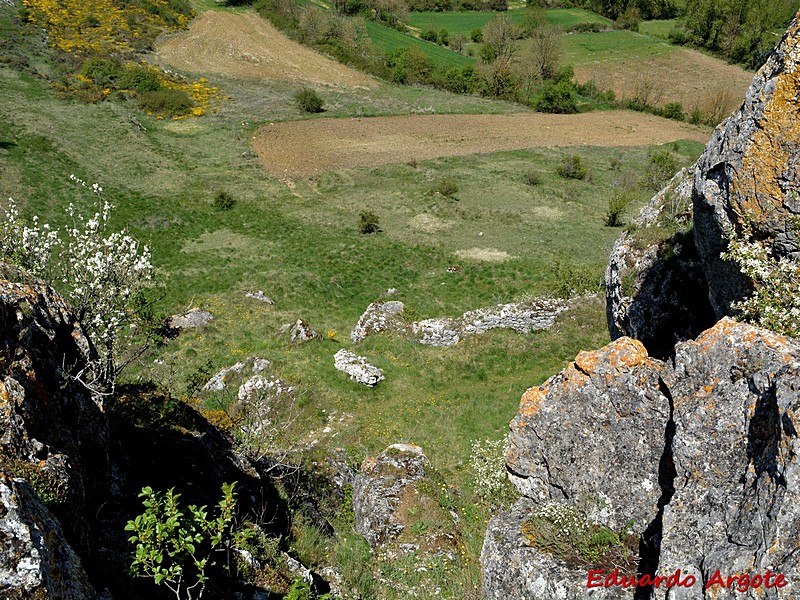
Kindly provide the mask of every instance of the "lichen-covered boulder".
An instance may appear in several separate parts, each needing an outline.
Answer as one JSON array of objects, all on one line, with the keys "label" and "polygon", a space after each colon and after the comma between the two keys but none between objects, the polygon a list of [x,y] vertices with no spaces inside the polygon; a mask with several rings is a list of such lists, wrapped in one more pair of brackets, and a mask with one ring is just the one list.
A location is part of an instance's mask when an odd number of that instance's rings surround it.
[{"label": "lichen-covered boulder", "polygon": [[388,542],[403,532],[405,526],[398,514],[404,494],[418,481],[425,477],[426,470],[431,466],[421,447],[408,444],[393,444],[377,457],[366,459],[362,464],[360,473],[356,476],[353,485],[353,503],[356,531],[365,538],[373,548]]},{"label": "lichen-covered boulder", "polygon": [[90,583],[79,558],[66,540],[59,524],[42,503],[36,493],[24,479],[16,479],[0,469],[0,593],[28,599],[91,600],[98,597]]},{"label": "lichen-covered boulder", "polygon": [[644,531],[654,517],[661,494],[657,475],[659,462],[664,450],[666,427],[670,417],[670,404],[662,383],[665,367],[660,361],[650,358],[642,344],[629,338],[620,338],[599,351],[580,353],[566,369],[540,386],[529,389],[523,396],[518,413],[511,424],[506,459],[511,479],[521,494],[539,503],[555,501],[577,506],[579,502],[589,505],[589,517],[618,531],[632,520],[638,531]]},{"label": "lichen-covered boulder", "polygon": [[796,215],[800,214],[800,180],[797,175],[800,158],[800,121],[797,117],[800,104],[800,21],[796,16],[775,50],[755,76],[741,107],[716,129],[704,153],[698,160],[695,168],[693,194],[695,239],[708,284],[711,303],[718,317],[731,314],[731,303],[742,298],[751,290],[751,284],[735,264],[721,259],[719,254],[727,248],[726,229],[733,229],[740,233],[747,228],[778,257],[797,257],[800,246],[792,224]]},{"label": "lichen-covered boulder", "polygon": [[460,320],[449,318],[433,318],[411,323],[412,336],[421,344],[437,347],[446,347],[454,345],[460,341],[462,333],[462,328]]},{"label": "lichen-covered boulder", "polygon": [[[800,589],[800,438],[800,343],[755,327],[724,319],[695,340],[677,346],[674,371],[668,378],[674,401],[675,436],[671,448],[676,473],[675,490],[664,511],[662,548],[659,569],[670,573],[679,568],[702,582],[711,581],[717,570],[723,578],[743,573],[763,576],[768,568],[791,583],[786,588],[754,589],[729,594],[738,598],[796,598]],[[697,590],[674,589],[669,598],[682,599],[698,598]]]},{"label": "lichen-covered boulder", "polygon": [[307,342],[320,337],[318,332],[316,332],[304,319],[298,319],[289,329],[289,337],[292,342],[301,343]]},{"label": "lichen-covered boulder", "polygon": [[167,321],[167,325],[168,329],[176,333],[190,329],[200,329],[206,326],[213,320],[213,316],[211,312],[194,307],[181,314],[172,315]]},{"label": "lichen-covered boulder", "polygon": [[550,329],[553,325],[557,316],[568,309],[563,300],[546,298],[538,298],[529,302],[502,304],[492,307],[488,307],[465,312],[461,317],[464,333],[480,334],[493,329],[510,329],[521,334]]},{"label": "lichen-covered boulder", "polygon": [[387,332],[399,332],[405,330],[405,323],[403,319],[403,315],[405,307],[403,303],[399,301],[387,301],[385,302],[377,301],[370,304],[365,311],[360,317],[356,325],[351,333],[350,339],[354,343],[361,341],[371,334]]}]

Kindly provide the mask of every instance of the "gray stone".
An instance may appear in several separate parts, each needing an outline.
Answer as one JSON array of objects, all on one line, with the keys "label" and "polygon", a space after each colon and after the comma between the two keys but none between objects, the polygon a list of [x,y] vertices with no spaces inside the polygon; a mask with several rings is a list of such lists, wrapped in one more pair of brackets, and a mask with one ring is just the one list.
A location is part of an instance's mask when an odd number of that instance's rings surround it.
[{"label": "gray stone", "polygon": [[269,297],[264,294],[260,289],[256,292],[249,292],[245,293],[246,297],[260,301],[265,303],[269,305],[274,305],[274,301]]},{"label": "gray stone", "polygon": [[298,319],[294,324],[290,326],[289,332],[290,340],[294,342],[301,343],[313,340],[314,339],[319,338],[319,334],[314,330],[310,326],[307,322],[302,319]]},{"label": "gray stone", "polygon": [[344,349],[340,349],[334,356],[334,365],[336,369],[349,375],[350,379],[367,386],[372,387],[385,378],[382,370],[367,363],[366,358],[357,355]]},{"label": "gray stone", "polygon": [[397,514],[404,493],[416,482],[423,478],[430,463],[420,447],[407,444],[393,444],[377,457],[366,459],[362,464],[360,473],[356,476],[353,486],[353,505],[355,516],[355,529],[360,535],[364,536],[373,548],[386,543],[399,535],[406,528]]},{"label": "gray stone", "polygon": [[461,333],[461,324],[459,320],[447,318],[434,318],[412,323],[411,329],[413,337],[415,337],[419,343],[436,347],[445,347],[454,345],[459,342]]},{"label": "gray stone", "polygon": [[181,314],[171,316],[167,321],[167,325],[170,329],[178,331],[189,329],[199,329],[208,325],[213,318],[212,313],[194,307]]},{"label": "gray stone", "polygon": [[395,332],[402,332],[405,328],[405,323],[403,319],[404,303],[397,301],[389,301],[385,302],[377,301],[369,305],[365,311],[360,317],[356,325],[351,333],[350,339],[354,343],[361,341],[369,335],[374,333]]},{"label": "gray stone", "polygon": [[41,502],[33,489],[23,480],[12,477],[0,470],[0,589],[7,593],[12,590],[31,598],[56,598],[66,600],[91,600],[98,597],[90,583],[79,558],[66,540],[59,524]]},{"label": "gray stone", "polygon": [[521,334],[527,334],[531,332],[550,329],[553,325],[557,316],[568,309],[563,300],[544,298],[539,298],[533,301],[522,303],[500,304],[495,306],[465,312],[461,318],[464,333],[480,334],[493,329],[510,329]]}]

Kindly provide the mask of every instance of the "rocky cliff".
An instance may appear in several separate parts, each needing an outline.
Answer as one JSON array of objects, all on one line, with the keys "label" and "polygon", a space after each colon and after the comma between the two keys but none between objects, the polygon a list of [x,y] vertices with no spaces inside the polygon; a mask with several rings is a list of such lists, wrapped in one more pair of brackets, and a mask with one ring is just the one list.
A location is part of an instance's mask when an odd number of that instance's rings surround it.
[{"label": "rocky cliff", "polygon": [[[748,234],[778,257],[797,258],[800,248],[795,227],[799,211],[797,166],[800,159],[800,126],[798,122],[800,78],[800,23],[797,16],[764,66],[757,72],[740,108],[716,128],[703,154],[688,172],[674,180],[651,201],[634,224],[633,232],[623,235],[614,247],[606,274],[609,329],[613,338],[626,335],[640,339],[652,353],[663,356],[671,351],[675,341],[691,338],[720,318],[734,314],[731,304],[751,293],[753,285],[734,262],[722,260],[719,255],[727,249],[729,233]],[[690,211],[674,210],[685,202],[691,198]]]},{"label": "rocky cliff", "polygon": [[800,181],[796,174],[800,153],[800,72],[800,14],[765,65],[757,74],[742,106],[718,128],[694,168],[680,174],[646,206],[632,228],[615,244],[606,274],[609,330],[614,341],[599,351],[581,353],[564,371],[525,393],[511,427],[506,458],[509,476],[522,496],[511,510],[491,520],[483,547],[484,591],[488,599],[672,598],[800,598],[800,443],[797,432],[800,404],[800,344],[792,339],[732,320],[733,304],[751,292],[754,284],[732,263],[720,259],[732,232],[749,235],[777,257],[797,258],[800,250],[795,229]]}]

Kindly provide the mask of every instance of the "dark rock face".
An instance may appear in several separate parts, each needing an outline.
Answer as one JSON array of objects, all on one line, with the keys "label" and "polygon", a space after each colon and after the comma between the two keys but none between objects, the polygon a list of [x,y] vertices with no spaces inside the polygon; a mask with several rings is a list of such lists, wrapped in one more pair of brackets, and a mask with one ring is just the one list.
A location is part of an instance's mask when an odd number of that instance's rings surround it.
[{"label": "dark rock face", "polygon": [[[582,354],[563,372],[524,394],[518,415],[512,423],[507,461],[510,477],[525,496],[513,509],[491,521],[482,553],[486,597],[533,600],[614,597],[687,599],[708,598],[795,598],[800,580],[800,461],[797,412],[800,406],[800,344],[765,330],[724,319],[694,340],[677,344],[673,365],[648,358],[640,343],[623,337],[600,351]],[[581,510],[590,520],[617,530],[632,518],[641,539],[638,575],[669,576],[681,569],[682,577],[693,576],[697,583],[684,587],[587,589],[588,565],[573,567],[537,549],[522,535],[522,525],[542,504],[554,502],[574,508],[585,495],[606,500],[600,510]],[[773,587],[733,591],[716,585],[703,589],[716,576],[763,575],[770,569]],[[776,574],[781,574],[790,586],[775,588]]]},{"label": "dark rock face", "polygon": [[774,52],[756,75],[739,110],[718,127],[697,164],[694,175],[693,197],[697,246],[709,284],[710,300],[718,317],[729,314],[731,302],[742,298],[750,289],[749,283],[735,266],[721,260],[719,255],[726,247],[725,229],[732,228],[739,232],[746,226],[750,227],[756,239],[764,241],[778,256],[798,256],[798,239],[788,224],[791,217],[800,213],[798,198],[800,182],[797,177],[797,167],[800,160],[800,122],[796,119],[800,100],[800,73],[798,67],[800,40],[800,23],[796,17]]},{"label": "dark rock face", "polygon": [[608,327],[612,339],[627,336],[640,340],[652,356],[668,357],[677,341],[691,339],[716,321],[708,300],[708,289],[695,246],[693,231],[669,233],[677,225],[691,222],[692,177],[688,170],[683,170],[643,208],[634,223],[634,230],[623,234],[614,244],[605,275]]},{"label": "dark rock face", "polygon": [[[109,484],[108,427],[105,416],[103,398],[93,393],[77,379],[91,385],[93,377],[91,366],[96,357],[93,347],[62,297],[40,282],[16,283],[0,278],[0,461],[6,472],[34,478],[58,515],[70,515],[63,521],[64,536],[60,527],[50,525],[53,518],[28,487],[19,485],[9,480],[5,484],[9,503],[19,500],[19,518],[26,523],[33,522],[47,530],[50,554],[54,546],[64,545],[64,553],[41,558],[41,571],[35,576],[42,585],[54,576],[44,570],[55,568],[59,557],[69,561],[71,565],[64,565],[64,573],[70,577],[80,570],[73,567],[80,562],[71,554],[70,543],[78,552],[92,554],[92,517],[102,502]],[[2,274],[22,282],[27,277],[3,265]],[[75,582],[74,589],[87,589],[83,581]],[[65,580],[60,583],[69,588],[72,584]],[[28,593],[33,588],[22,587]],[[55,589],[47,582],[48,590]],[[81,597],[68,594],[62,597]]]}]

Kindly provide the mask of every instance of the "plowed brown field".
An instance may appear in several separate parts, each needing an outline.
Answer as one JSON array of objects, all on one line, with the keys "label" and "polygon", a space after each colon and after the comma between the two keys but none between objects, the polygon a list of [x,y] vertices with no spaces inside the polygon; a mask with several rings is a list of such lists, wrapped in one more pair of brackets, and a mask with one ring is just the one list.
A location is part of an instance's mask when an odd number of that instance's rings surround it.
[{"label": "plowed brown field", "polygon": [[253,140],[254,148],[268,171],[277,177],[308,177],[331,170],[359,166],[366,166],[536,147],[611,146],[632,146],[664,143],[680,139],[690,139],[705,143],[709,138],[709,130],[640,113],[627,111],[600,111],[574,115],[555,115],[536,113],[523,113],[507,115],[422,115],[387,117],[337,119],[319,119],[271,124],[260,129]]},{"label": "plowed brown field", "polygon": [[289,39],[273,27],[270,23],[253,13],[235,13],[208,11],[197,17],[186,31],[172,35],[158,47],[158,53],[163,62],[174,68],[207,75],[218,74],[239,77],[296,81],[335,86],[374,86],[378,83],[368,76],[329,59]]}]

